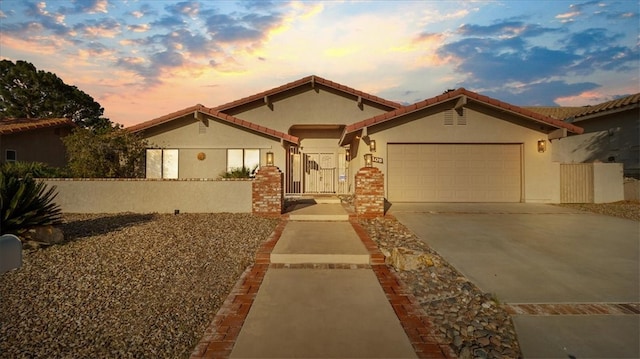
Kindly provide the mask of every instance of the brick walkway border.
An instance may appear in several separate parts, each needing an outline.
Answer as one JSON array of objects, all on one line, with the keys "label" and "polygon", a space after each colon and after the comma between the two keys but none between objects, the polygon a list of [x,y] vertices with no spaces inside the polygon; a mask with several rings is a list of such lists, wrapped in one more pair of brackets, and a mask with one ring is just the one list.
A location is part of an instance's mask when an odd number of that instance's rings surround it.
[{"label": "brick walkway border", "polygon": [[266,273],[269,268],[280,269],[372,269],[397,316],[415,351],[419,358],[453,359],[457,357],[447,344],[434,335],[432,324],[415,298],[406,288],[399,277],[386,266],[383,255],[376,244],[359,223],[356,216],[350,215],[350,223],[369,252],[371,264],[270,264],[270,255],[288,222],[288,215],[283,215],[274,232],[257,252],[255,264],[246,269],[224,302],[191,354],[190,359],[211,359],[216,358],[225,359],[229,357],[246,318]]}]

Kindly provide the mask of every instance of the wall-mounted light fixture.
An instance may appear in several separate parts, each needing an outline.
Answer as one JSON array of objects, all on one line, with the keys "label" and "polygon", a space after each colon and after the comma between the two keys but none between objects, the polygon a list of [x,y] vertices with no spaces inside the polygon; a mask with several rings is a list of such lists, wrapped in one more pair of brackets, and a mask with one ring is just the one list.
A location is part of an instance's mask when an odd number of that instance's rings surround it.
[{"label": "wall-mounted light fixture", "polygon": [[376,144],[375,140],[370,140],[369,145],[371,153],[372,152],[376,152]]},{"label": "wall-mounted light fixture", "polygon": [[539,153],[544,153],[546,150],[546,141],[541,139],[537,141],[537,149]]},{"label": "wall-mounted light fixture", "polygon": [[345,152],[345,159],[347,162],[350,161],[350,149],[346,149]]},{"label": "wall-mounted light fixture", "polygon": [[273,166],[274,164],[274,156],[273,152],[270,152],[270,151],[266,153],[266,165],[269,166]]},{"label": "wall-mounted light fixture", "polygon": [[364,155],[365,165],[365,167],[373,167],[373,158],[372,154],[369,153]]}]

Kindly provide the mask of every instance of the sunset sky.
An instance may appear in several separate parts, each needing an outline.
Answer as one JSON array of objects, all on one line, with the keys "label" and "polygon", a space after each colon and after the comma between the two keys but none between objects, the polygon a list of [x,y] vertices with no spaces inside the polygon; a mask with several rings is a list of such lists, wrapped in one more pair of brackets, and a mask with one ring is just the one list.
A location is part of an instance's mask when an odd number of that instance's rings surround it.
[{"label": "sunset sky", "polygon": [[38,69],[55,73],[67,84],[74,85],[91,96],[105,108],[105,116],[118,123],[129,126],[199,103],[212,107],[276,87],[312,74],[397,102],[411,103],[438,95],[448,89],[462,87],[518,105],[548,105],[579,106],[598,103],[640,91],[639,1],[226,1],[184,1],[89,0],[61,1],[0,0],[0,59],[31,61]]}]

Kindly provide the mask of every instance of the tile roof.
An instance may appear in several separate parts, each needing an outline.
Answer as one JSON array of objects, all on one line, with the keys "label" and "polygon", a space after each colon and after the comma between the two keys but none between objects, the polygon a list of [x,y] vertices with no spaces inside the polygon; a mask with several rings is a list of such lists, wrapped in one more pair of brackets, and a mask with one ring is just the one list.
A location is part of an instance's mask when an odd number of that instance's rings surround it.
[{"label": "tile roof", "polygon": [[226,114],[211,108],[206,107],[200,104],[195,105],[142,123],[128,127],[127,130],[133,132],[137,132],[163,124],[192,113],[198,112],[209,115],[222,121],[240,126],[245,128],[290,142],[297,144],[299,143],[299,138],[294,136],[247,121]]},{"label": "tile roof", "polygon": [[303,78],[266,91],[262,92],[225,104],[213,108],[218,111],[224,112],[236,107],[256,101],[263,101],[265,96],[269,96],[312,83],[317,83],[352,95],[376,103],[381,104],[387,107],[394,109],[402,107],[402,104],[384,99],[325,79],[314,75],[311,75]]},{"label": "tile roof", "polygon": [[78,126],[70,119],[66,118],[5,118],[0,120],[0,134],[6,134],[23,132],[38,129],[63,126],[70,127]]},{"label": "tile roof", "polygon": [[585,130],[581,128],[527,109],[520,107],[467,90],[463,88],[459,89],[409,105],[376,116],[350,125],[346,127],[343,136],[369,126],[385,122],[397,118],[404,114],[409,113],[441,103],[451,99],[463,96],[481,103],[506,110],[531,119],[532,120],[550,125],[559,128],[565,128],[574,133],[581,133]]},{"label": "tile roof", "polygon": [[627,109],[637,108],[640,102],[640,92],[635,94],[631,95],[621,98],[596,105],[583,108],[583,111],[573,114],[573,121],[580,121],[582,117],[595,114],[609,111],[613,111]]},{"label": "tile roof", "polygon": [[586,107],[570,107],[550,106],[546,107],[538,106],[528,106],[523,108],[555,119],[562,120],[572,116],[577,113],[583,111]]}]

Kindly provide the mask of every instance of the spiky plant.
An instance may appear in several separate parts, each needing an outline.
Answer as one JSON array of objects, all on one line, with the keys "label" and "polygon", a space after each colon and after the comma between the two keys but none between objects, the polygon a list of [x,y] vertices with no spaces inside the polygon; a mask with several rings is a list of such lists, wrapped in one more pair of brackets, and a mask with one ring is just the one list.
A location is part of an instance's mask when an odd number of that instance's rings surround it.
[{"label": "spiky plant", "polygon": [[3,169],[0,172],[0,233],[4,234],[8,233],[20,236],[30,229],[34,227],[46,225],[53,225],[61,223],[62,219],[61,208],[53,201],[57,195],[55,191],[55,186],[48,188],[44,182],[34,180],[30,174],[20,177]]}]

